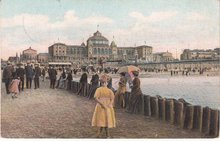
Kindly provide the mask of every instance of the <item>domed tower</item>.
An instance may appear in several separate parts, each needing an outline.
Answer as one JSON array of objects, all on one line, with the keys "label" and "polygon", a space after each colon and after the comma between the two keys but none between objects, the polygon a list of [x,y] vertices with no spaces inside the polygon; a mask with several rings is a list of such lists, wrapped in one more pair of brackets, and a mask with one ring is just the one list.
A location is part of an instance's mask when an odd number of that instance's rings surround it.
[{"label": "domed tower", "polygon": [[109,57],[109,56],[111,49],[109,45],[109,43],[108,39],[103,36],[102,35],[99,31],[98,31],[94,33],[92,37],[88,38],[87,43],[88,54],[88,58],[91,59],[98,60],[99,58],[108,59]]},{"label": "domed tower", "polygon": [[114,43],[114,39],[111,43],[110,48],[111,46],[111,53],[112,53],[110,57],[111,57],[111,59],[115,60],[117,57],[117,46],[115,42]]}]

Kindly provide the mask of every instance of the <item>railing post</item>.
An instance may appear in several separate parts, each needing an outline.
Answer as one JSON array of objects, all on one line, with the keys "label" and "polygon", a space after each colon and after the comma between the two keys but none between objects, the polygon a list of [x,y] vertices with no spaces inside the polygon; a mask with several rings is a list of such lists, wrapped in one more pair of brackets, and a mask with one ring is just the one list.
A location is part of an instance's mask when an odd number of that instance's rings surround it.
[{"label": "railing post", "polygon": [[184,106],[183,102],[177,101],[179,100],[174,100],[174,109],[175,113],[174,111],[175,114],[174,119],[174,123],[175,125],[179,125],[181,128],[183,126],[182,122],[183,124],[182,120],[183,122],[183,116]]},{"label": "railing post", "polygon": [[202,119],[203,113],[202,115],[203,111],[203,110],[201,106],[197,105],[193,107],[195,108],[194,109],[193,124],[193,129],[199,130],[201,133],[202,129]]},{"label": "railing post", "polygon": [[156,118],[158,118],[159,114],[158,103],[158,98],[156,97],[150,97],[151,113],[151,117],[152,116]]},{"label": "railing post", "polygon": [[213,109],[211,109],[210,125],[210,132],[209,133],[211,137],[218,137],[219,135],[219,110]]},{"label": "railing post", "polygon": [[166,105],[165,103],[166,107],[165,110],[166,108],[166,114],[165,112],[166,117],[166,121],[169,121],[172,125],[174,122],[174,100],[172,99],[166,99]]},{"label": "railing post", "polygon": [[125,106],[127,109],[129,102],[130,92],[126,92],[125,95]]},{"label": "railing post", "polygon": [[144,115],[147,116],[151,116],[151,110],[150,97],[149,95],[144,95]]},{"label": "railing post", "polygon": [[160,119],[164,121],[166,120],[166,115],[165,117],[166,109],[165,110],[166,106],[165,108],[166,104],[165,106],[166,99],[164,98],[158,98],[158,103],[159,107],[158,105],[159,109],[159,119]]},{"label": "railing post", "polygon": [[185,107],[184,120],[184,128],[188,129],[192,129],[193,127],[193,120],[194,110],[194,106],[193,106],[190,104],[189,104]]},{"label": "railing post", "polygon": [[209,107],[205,107],[204,109],[203,107],[203,111],[202,126],[202,133],[206,136],[210,135],[209,134],[210,126],[210,119],[211,111]]}]

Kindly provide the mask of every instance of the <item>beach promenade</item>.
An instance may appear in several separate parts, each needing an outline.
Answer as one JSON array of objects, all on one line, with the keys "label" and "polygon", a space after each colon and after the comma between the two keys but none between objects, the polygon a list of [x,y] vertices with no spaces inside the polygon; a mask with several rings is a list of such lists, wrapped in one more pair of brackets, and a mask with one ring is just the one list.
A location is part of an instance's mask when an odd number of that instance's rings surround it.
[{"label": "beach promenade", "polygon": [[[50,81],[41,82],[41,89],[25,89],[14,101],[9,94],[8,96],[5,91],[5,87],[2,82],[1,97],[1,136],[4,138],[95,138],[96,134],[97,128],[91,126],[91,121],[96,102],[93,100],[89,100],[83,97],[77,96],[65,90],[53,89],[48,88],[49,82]],[[201,138],[202,136],[199,132],[195,131],[185,130],[181,128],[153,118],[140,115],[129,114],[122,110],[116,109],[116,128],[110,129],[111,135],[114,138]],[[105,137],[103,133],[103,138]]]}]

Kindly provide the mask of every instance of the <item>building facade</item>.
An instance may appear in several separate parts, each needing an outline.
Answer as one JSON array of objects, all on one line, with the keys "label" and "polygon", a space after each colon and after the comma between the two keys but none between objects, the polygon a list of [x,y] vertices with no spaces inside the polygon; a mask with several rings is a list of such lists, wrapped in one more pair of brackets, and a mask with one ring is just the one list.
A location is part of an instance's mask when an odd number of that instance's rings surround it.
[{"label": "building facade", "polygon": [[37,55],[37,59],[38,63],[47,63],[49,59],[49,53],[40,53]]},{"label": "building facade", "polygon": [[22,54],[21,56],[20,54],[20,61],[25,62],[36,62],[37,58],[37,51],[33,49],[30,47],[29,48],[23,51]]},{"label": "building facade", "polygon": [[111,61],[118,60],[122,60],[126,61],[131,60],[143,60],[149,62],[153,61],[153,57],[152,52],[153,48],[150,46],[142,45],[144,46],[132,47],[118,47],[114,40],[109,45],[109,40],[105,37],[98,31],[91,36],[91,37],[87,39],[86,46],[83,42],[81,45],[66,45],[62,43],[58,43],[51,45],[48,49],[51,57],[50,61],[59,62],[73,62],[77,61],[82,62],[80,61],[93,62],[98,62],[101,60]]},{"label": "building facade", "polygon": [[80,45],[68,45],[61,43],[56,43],[52,45],[48,48],[49,56],[50,56],[49,61],[54,62],[67,62],[80,61],[85,59],[86,57],[87,59],[87,52],[85,44],[83,43]]},{"label": "building facade", "polygon": [[172,55],[172,53],[171,53],[167,51],[167,52],[154,53],[153,56],[153,62],[167,62],[175,60],[174,59]]},{"label": "building facade", "polygon": [[210,50],[201,50],[197,49],[193,50],[187,49],[184,50],[180,57],[182,61],[183,60],[195,60],[210,59],[214,59],[219,58],[219,48],[217,48],[213,50],[209,49]]}]

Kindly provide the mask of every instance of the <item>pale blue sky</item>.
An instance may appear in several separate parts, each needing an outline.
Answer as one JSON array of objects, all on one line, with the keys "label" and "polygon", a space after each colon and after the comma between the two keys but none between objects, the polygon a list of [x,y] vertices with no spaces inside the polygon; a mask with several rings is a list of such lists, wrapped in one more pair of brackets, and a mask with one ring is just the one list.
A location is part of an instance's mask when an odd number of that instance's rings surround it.
[{"label": "pale blue sky", "polygon": [[[168,51],[173,52],[177,49],[179,55],[184,48],[204,48],[202,49],[219,47],[219,0],[138,0],[140,1],[132,0],[1,0],[0,5],[0,15],[1,25],[0,23],[1,39],[2,57],[6,59],[8,56],[12,55],[16,52],[21,52],[21,50],[31,46],[40,52],[47,52],[47,47],[60,39],[60,41],[69,44],[79,44],[95,32],[97,28],[97,24],[99,24],[99,31],[111,41],[114,35],[117,46],[131,46],[144,44],[145,40],[149,46],[150,45],[154,47],[154,52]],[[9,54],[3,53],[12,49]]]}]

